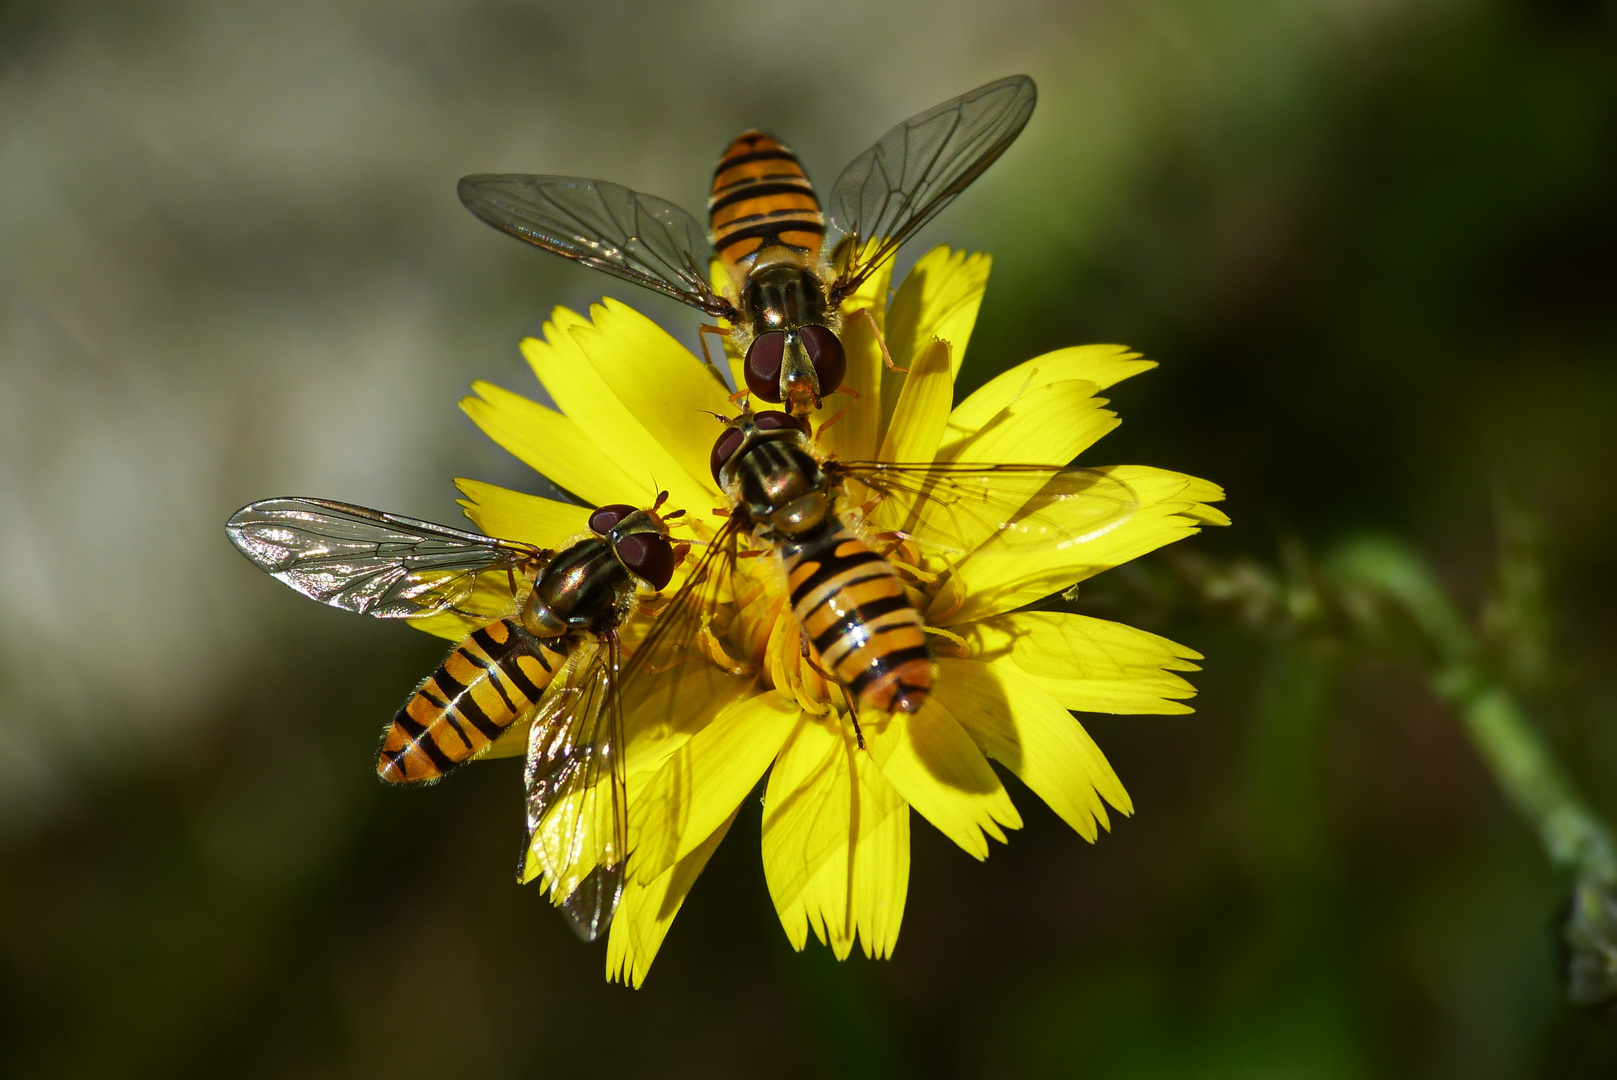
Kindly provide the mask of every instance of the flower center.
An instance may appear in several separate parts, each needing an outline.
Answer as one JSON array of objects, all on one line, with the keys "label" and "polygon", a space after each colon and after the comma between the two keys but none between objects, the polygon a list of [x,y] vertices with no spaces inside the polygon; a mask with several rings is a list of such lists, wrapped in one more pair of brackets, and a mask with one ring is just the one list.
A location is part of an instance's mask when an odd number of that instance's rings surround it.
[{"label": "flower center", "polygon": [[776,560],[772,555],[748,560],[738,566],[735,582],[737,621],[731,638],[739,652],[756,672],[762,683],[795,701],[805,712],[824,714],[847,704],[839,688],[829,679],[803,637],[801,627],[792,610]]}]

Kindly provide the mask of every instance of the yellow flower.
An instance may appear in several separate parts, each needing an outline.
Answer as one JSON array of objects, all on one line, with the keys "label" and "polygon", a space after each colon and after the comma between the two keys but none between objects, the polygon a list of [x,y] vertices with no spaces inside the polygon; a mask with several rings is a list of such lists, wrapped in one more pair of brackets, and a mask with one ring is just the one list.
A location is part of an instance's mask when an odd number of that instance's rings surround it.
[{"label": "yellow flower", "polygon": [[[1126,465],[1100,470],[1138,505],[1108,532],[1030,558],[938,558],[908,543],[894,556],[933,635],[938,670],[932,693],[919,714],[860,718],[867,748],[859,748],[844,700],[804,658],[779,573],[764,559],[740,560],[719,647],[742,671],[715,675],[712,699],[680,716],[630,708],[627,754],[631,854],[625,887],[608,943],[608,976],[639,986],[686,895],[752,790],[769,773],[762,813],[765,877],[788,939],[801,950],[810,929],[842,958],[858,938],[867,954],[885,958],[895,945],[906,897],[911,808],[977,859],[1022,822],[989,760],[1011,771],[1087,840],[1109,825],[1107,806],[1127,815],[1132,803],[1101,751],[1070,712],[1183,713],[1194,688],[1175,672],[1195,670],[1198,654],[1163,638],[1113,622],[1066,613],[1017,609],[1211,524],[1225,524],[1217,485],[1166,470]],[[951,408],[954,383],[985,287],[990,260],[939,248],[922,258],[886,304],[888,274],[875,274],[845,308],[869,307],[903,376],[884,370],[869,322],[854,319],[843,333],[854,405],[820,435],[822,449],[842,460],[1068,464],[1119,422],[1097,393],[1154,365],[1117,345],[1061,349],[1012,368]],[[725,504],[709,470],[710,450],[721,429],[706,413],[733,414],[726,390],[690,352],[640,314],[609,299],[586,319],[562,308],[523,351],[557,409],[480,382],[462,407],[490,437],[561,487],[591,503],[648,503],[666,488],[671,508],[686,508],[691,540],[710,539],[722,521],[708,512]],[[582,529],[586,510],[462,479],[468,516],[488,534],[554,547]],[[494,752],[520,752],[520,739],[508,736]],[[843,407],[839,394],[827,401],[821,419]],[[630,646],[645,630],[630,626]]]}]

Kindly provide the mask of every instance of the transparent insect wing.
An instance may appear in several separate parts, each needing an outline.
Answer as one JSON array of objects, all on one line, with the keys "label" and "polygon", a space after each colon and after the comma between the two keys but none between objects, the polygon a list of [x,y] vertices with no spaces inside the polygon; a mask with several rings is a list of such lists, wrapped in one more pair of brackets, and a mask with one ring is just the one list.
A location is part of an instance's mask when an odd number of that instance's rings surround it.
[{"label": "transparent insect wing", "polygon": [[598,866],[586,876],[562,903],[561,908],[574,930],[586,942],[594,941],[609,929],[622,893],[625,864],[621,861],[615,864]]},{"label": "transparent insect wing", "polygon": [[705,556],[662,610],[629,659],[623,659],[615,631],[579,649],[571,672],[565,672],[552,684],[529,729],[526,771],[528,841],[523,852],[518,880],[541,879],[579,936],[591,941],[607,930],[621,894],[627,851],[626,755],[635,733],[626,731],[625,715],[650,728],[680,723],[693,732],[748,687],[714,665],[700,643],[734,570],[735,529],[722,530],[720,545],[710,545]]},{"label": "transparent insect wing", "polygon": [[1003,153],[1025,127],[1037,100],[1033,79],[1019,74],[991,82],[916,115],[894,127],[850,163],[833,186],[828,214],[832,225],[856,241],[852,248],[856,255],[865,240],[881,240],[880,246],[865,260],[851,260],[832,288],[834,302],[856,291],[863,279],[952,201]]},{"label": "transparent insect wing", "polygon": [[[231,541],[250,561],[301,594],[336,608],[381,618],[417,618],[457,609],[471,596],[481,574],[502,570],[502,578],[543,565],[550,552],[350,504],[310,498],[275,498],[250,504],[233,515],[225,525]],[[509,598],[502,606],[515,610]]]},{"label": "transparent insect wing", "polygon": [[715,292],[707,277],[711,253],[706,232],[688,212],[668,201],[605,181],[565,176],[510,174],[481,174],[464,177],[457,186],[460,199],[476,216],[498,229],[544,249],[692,305],[715,317],[734,318],[734,306]]},{"label": "transparent insect wing", "polygon": [[741,659],[731,656],[729,640],[735,606],[748,600],[747,579],[737,573],[743,534],[732,519],[706,544],[678,590],[671,595],[625,665],[621,696],[631,724],[630,738],[664,734],[673,730],[695,730],[740,692],[743,684],[734,677],[744,669]]},{"label": "transparent insect wing", "polygon": [[586,940],[595,940],[610,924],[621,889],[623,868],[627,855],[627,808],[622,705],[618,690],[621,662],[616,634],[608,632],[576,653],[574,667],[548,689],[529,729],[525,776],[528,835],[518,876],[523,881],[539,875],[576,931]]},{"label": "transparent insect wing", "polygon": [[953,562],[968,557],[1029,557],[1098,540],[1127,522],[1140,504],[1133,489],[1104,470],[1021,465],[849,463],[831,462],[826,468],[844,481],[845,503],[862,515],[865,526],[875,532],[891,532]]}]

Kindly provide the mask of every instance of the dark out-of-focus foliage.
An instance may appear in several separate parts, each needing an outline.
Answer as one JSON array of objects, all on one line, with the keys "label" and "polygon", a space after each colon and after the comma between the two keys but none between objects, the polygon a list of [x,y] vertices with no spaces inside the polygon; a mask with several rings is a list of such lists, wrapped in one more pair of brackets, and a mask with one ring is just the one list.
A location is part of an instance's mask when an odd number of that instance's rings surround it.
[{"label": "dark out-of-focus foliage", "polygon": [[1226,485],[1235,527],[1187,542],[1206,556],[1273,559],[1288,542],[1322,550],[1371,529],[1423,549],[1471,615],[1494,583],[1503,497],[1534,520],[1542,606],[1496,604],[1479,625],[1532,622],[1544,647],[1511,670],[1520,693],[1596,811],[1617,819],[1617,500],[1617,6],[1592,0],[907,4],[0,3],[0,736],[0,1033],[8,1074],[22,1076],[912,1076],[1590,1078],[1617,1076],[1617,1019],[1563,1003],[1554,926],[1568,890],[1494,786],[1456,722],[1411,668],[1158,605],[1120,573],[1086,600],[1205,652],[1195,715],[1085,718],[1139,807],[1091,848],[1021,791],[1026,828],[979,866],[918,823],[909,905],[896,958],[880,964],[790,952],[762,885],[756,815],[743,815],[687,904],[643,991],[605,986],[601,950],[580,946],[535,892],[514,886],[519,770],[496,762],[425,792],[384,791],[370,773],[377,731],[442,648],[421,635],[319,610],[260,577],[230,551],[219,524],[242,501],[286,492],[328,495],[451,520],[453,474],[539,489],[453,409],[473,377],[526,387],[514,343],[555,305],[613,292],[693,335],[695,318],[519,247],[470,220],[452,194],[460,173],[504,169],[602,174],[698,206],[712,157],[740,126],[763,123],[794,142],[822,183],[888,123],[989,77],[1026,69],[1044,92],[1028,134],[928,236],[993,251],[996,268],[965,372],[968,383],[1058,344],[1123,340],[1164,363],[1113,395],[1125,421],[1095,459],[1177,467]]}]

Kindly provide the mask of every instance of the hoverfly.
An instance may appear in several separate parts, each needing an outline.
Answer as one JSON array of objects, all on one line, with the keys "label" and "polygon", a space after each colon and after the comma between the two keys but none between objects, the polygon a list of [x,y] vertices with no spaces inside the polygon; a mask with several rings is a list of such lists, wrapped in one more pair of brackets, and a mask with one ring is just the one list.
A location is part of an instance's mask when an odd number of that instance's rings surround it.
[{"label": "hoverfly", "polygon": [[[457,185],[461,200],[477,217],[520,239],[684,302],[726,322],[744,359],[745,390],[796,415],[806,415],[839,387],[845,372],[841,304],[904,243],[998,159],[1026,125],[1037,99],[1032,79],[1017,74],[988,83],[899,123],[850,163],[831,188],[829,223],[845,235],[846,256],[834,270],[823,242],[827,224],[817,196],[795,154],[779,141],[752,129],[734,140],[718,163],[709,204],[710,237],[690,214],[671,202],[605,181],[554,175],[486,174],[467,176]],[[714,257],[726,268],[734,294],[723,296],[710,283],[708,267]]]},{"label": "hoverfly", "polygon": [[[736,605],[746,590],[735,581],[742,557],[772,553],[781,561],[803,657],[845,696],[857,722],[858,710],[918,712],[930,692],[934,665],[925,625],[889,555],[906,544],[946,566],[978,558],[1027,557],[1095,539],[1119,527],[1139,505],[1130,487],[1102,470],[1015,464],[840,462],[821,453],[804,419],[781,411],[747,412],[730,421],[711,449],[711,469],[729,504],[727,517],[641,647],[668,656],[724,623],[721,600]],[[743,550],[744,541],[762,545],[760,550]],[[711,692],[698,686],[686,694]]]},{"label": "hoverfly", "polygon": [[[252,503],[230,517],[226,532],[251,562],[305,596],[337,608],[381,618],[419,618],[450,612],[482,621],[414,692],[384,733],[376,772],[391,783],[431,783],[529,721],[525,775],[528,836],[518,880],[541,875],[552,885],[571,924],[588,941],[608,927],[619,895],[627,846],[623,726],[618,686],[622,664],[618,627],[630,612],[638,587],[665,589],[680,556],[667,536],[667,515],[622,504],[603,506],[589,516],[590,535],[558,551],[492,538],[341,502],[307,498],[278,498]],[[600,859],[581,874],[576,867],[585,844],[596,843]]]}]

